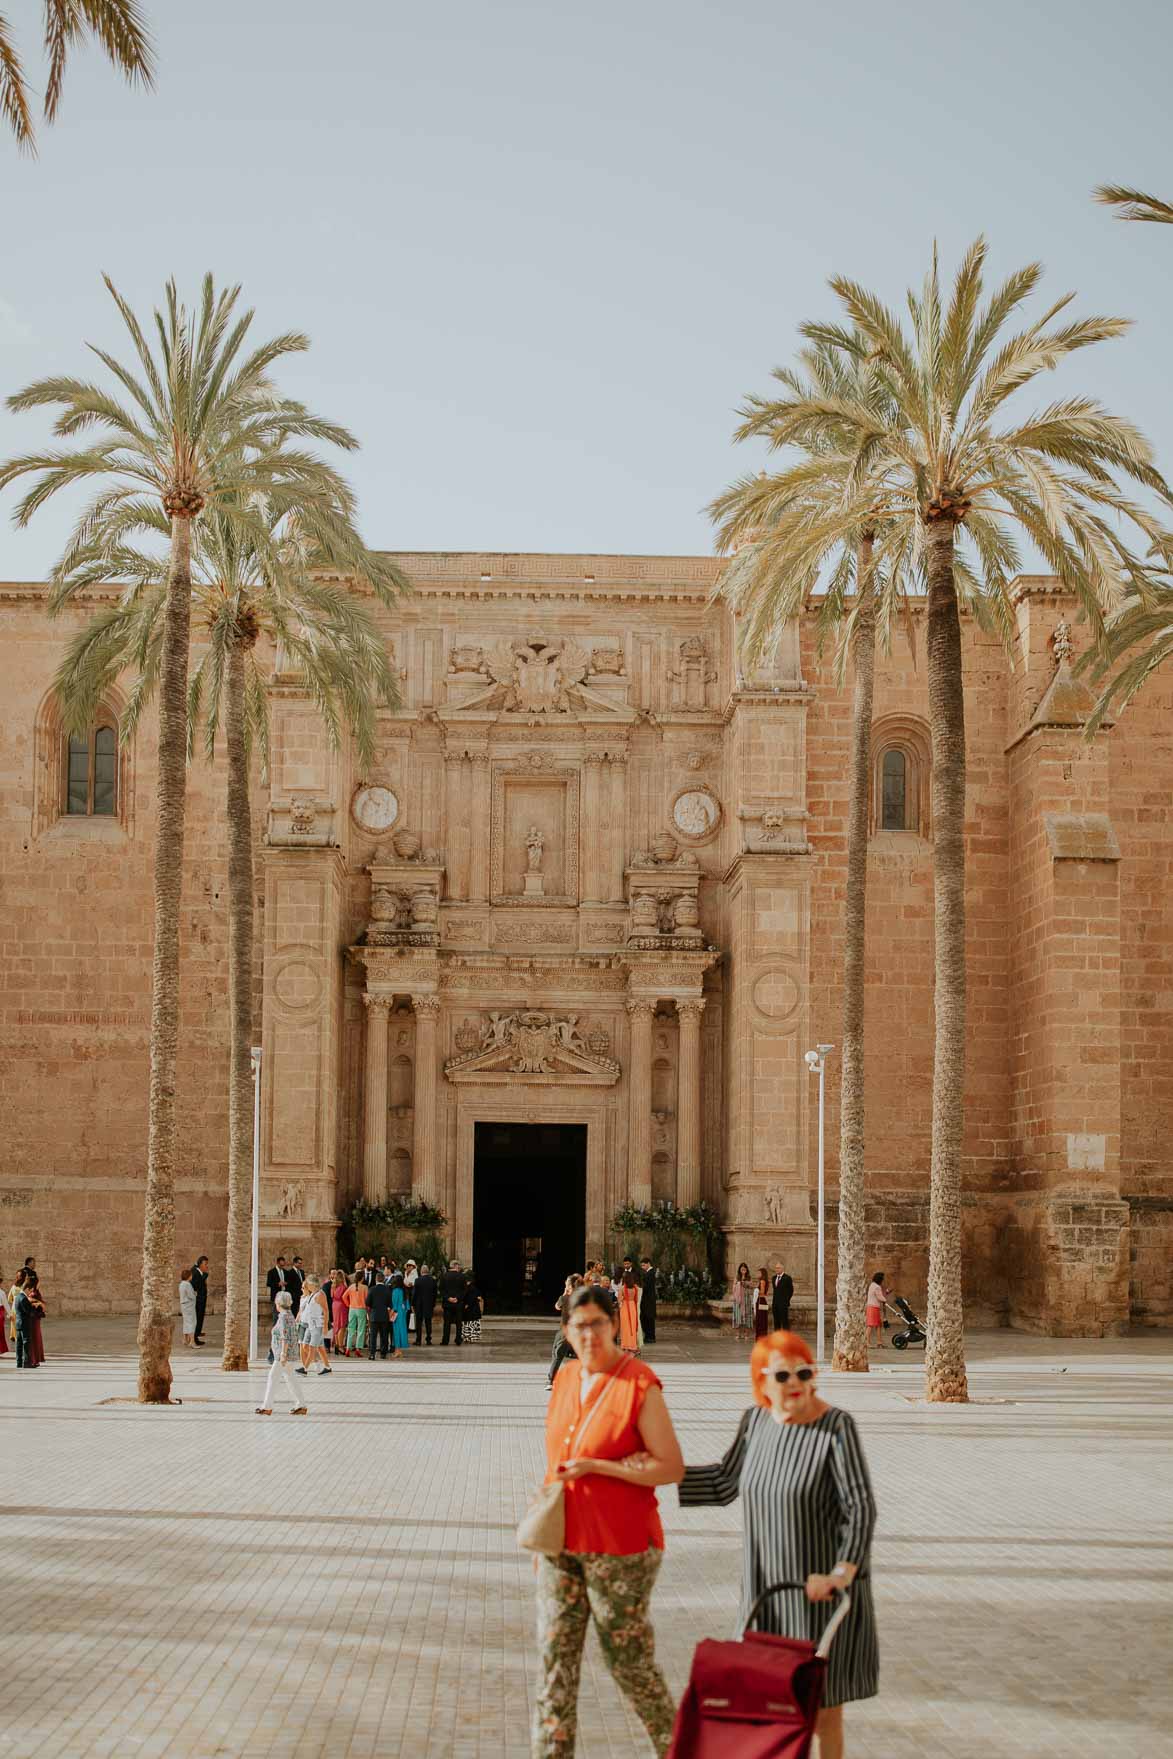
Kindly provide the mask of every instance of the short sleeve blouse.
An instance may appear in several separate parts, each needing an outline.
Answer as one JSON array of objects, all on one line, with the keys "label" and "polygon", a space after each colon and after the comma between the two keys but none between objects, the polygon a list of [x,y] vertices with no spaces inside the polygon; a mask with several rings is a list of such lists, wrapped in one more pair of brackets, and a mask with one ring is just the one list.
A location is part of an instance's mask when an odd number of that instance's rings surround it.
[{"label": "short sleeve blouse", "polygon": [[[574,1456],[617,1460],[644,1449],[638,1425],[648,1388],[662,1383],[645,1363],[626,1357],[613,1374],[602,1375],[583,1402],[581,1395],[581,1369],[576,1361],[565,1364],[556,1376],[546,1422],[547,1464],[546,1483],[555,1480],[559,1463]],[[592,1473],[565,1484],[566,1551],[573,1553],[630,1555],[664,1547],[663,1532],[654,1488]],[[598,1408],[579,1447],[575,1441],[583,1422],[597,1402]]]}]

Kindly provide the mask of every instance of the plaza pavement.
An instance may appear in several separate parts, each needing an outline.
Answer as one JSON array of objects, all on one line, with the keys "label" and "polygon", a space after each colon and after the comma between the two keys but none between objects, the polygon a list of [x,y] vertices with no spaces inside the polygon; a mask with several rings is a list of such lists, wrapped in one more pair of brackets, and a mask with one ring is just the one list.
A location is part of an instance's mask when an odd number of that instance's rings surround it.
[{"label": "plaza pavement", "polygon": [[[401,1755],[487,1759],[524,1754],[535,1679],[530,1562],[516,1551],[512,1530],[540,1469],[548,1327],[488,1322],[482,1347],[425,1351],[400,1364],[342,1363],[329,1379],[309,1381],[310,1418],[253,1416],[263,1380],[221,1376],[216,1349],[174,1355],[179,1409],[143,1409],[127,1402],[135,1389],[132,1321],[49,1321],[46,1368],[16,1377],[12,1355],[0,1359],[0,1595],[5,1633],[0,1670],[0,1754],[167,1759],[370,1759]],[[880,1505],[873,1569],[881,1639],[881,1697],[848,1709],[848,1751],[914,1759],[1143,1759],[1173,1754],[1173,1449],[1173,1343],[1168,1336],[1072,1343],[993,1334],[971,1339],[971,1407],[918,1404],[919,1362],[888,1354],[870,1377],[825,1377],[825,1392],[859,1418]],[[696,1639],[729,1629],[739,1578],[739,1508],[684,1512],[662,1491],[668,1551],[654,1606],[661,1658],[674,1692],[682,1688]],[[744,1351],[723,1338],[669,1326],[649,1356],[660,1372],[690,1462],[721,1454],[746,1401]],[[606,1674],[592,1635],[584,1670],[579,1750],[595,1759],[649,1751]]]}]

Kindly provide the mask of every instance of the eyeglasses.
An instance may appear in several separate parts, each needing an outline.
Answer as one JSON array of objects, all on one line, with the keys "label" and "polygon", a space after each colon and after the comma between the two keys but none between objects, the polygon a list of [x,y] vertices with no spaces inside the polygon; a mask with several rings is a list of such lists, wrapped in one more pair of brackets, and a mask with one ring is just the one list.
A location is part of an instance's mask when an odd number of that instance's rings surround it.
[{"label": "eyeglasses", "polygon": [[593,1322],[571,1321],[567,1327],[568,1331],[581,1334],[590,1333],[601,1333],[613,1330],[613,1320],[602,1318]]},{"label": "eyeglasses", "polygon": [[[764,1375],[775,1380],[779,1384],[786,1384],[792,1378],[792,1371],[784,1369],[774,1370],[767,1369],[762,1371]],[[808,1383],[814,1378],[816,1370],[808,1366],[794,1371],[794,1378],[801,1383]]]}]

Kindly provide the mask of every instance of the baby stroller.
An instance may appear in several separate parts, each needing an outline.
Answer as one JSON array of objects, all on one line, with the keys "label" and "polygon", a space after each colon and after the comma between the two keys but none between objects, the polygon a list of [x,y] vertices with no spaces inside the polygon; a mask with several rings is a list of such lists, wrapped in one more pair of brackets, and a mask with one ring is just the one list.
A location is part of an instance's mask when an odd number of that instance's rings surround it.
[{"label": "baby stroller", "polygon": [[896,1296],[892,1305],[905,1322],[904,1328],[894,1333],[891,1339],[892,1348],[903,1351],[910,1344],[926,1344],[926,1334],[921,1322],[905,1298]]},{"label": "baby stroller", "polygon": [[809,1759],[832,1639],[851,1607],[850,1595],[844,1590],[818,1644],[754,1631],[752,1626],[763,1603],[774,1593],[803,1584],[783,1582],[767,1587],[751,1608],[743,1641],[702,1640],[695,1649],[689,1683],[677,1713],[667,1759]]}]

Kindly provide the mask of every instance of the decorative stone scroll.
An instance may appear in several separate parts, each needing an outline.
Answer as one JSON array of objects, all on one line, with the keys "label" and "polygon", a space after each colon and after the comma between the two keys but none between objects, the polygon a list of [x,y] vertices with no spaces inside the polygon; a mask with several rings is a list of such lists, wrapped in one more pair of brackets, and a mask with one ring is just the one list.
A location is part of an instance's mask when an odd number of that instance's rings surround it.
[{"label": "decorative stone scroll", "polygon": [[[532,1009],[513,1013],[492,1012],[481,1025],[479,1047],[449,1060],[444,1067],[449,1081],[510,1085],[519,1080],[538,1084],[611,1085],[619,1079],[620,1064],[593,1047],[601,1042],[596,1029],[586,1039],[578,1029],[578,1015],[558,1016]],[[462,1029],[467,1037],[468,1021]],[[609,1034],[604,1037],[609,1049]]]}]

